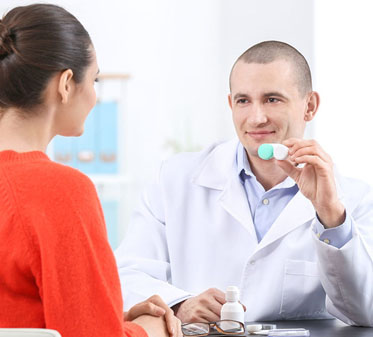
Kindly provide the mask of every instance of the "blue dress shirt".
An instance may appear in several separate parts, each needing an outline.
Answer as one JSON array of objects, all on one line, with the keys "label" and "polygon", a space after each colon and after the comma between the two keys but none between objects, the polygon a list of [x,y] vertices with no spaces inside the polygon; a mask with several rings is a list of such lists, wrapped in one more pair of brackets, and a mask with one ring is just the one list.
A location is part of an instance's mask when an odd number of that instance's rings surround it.
[{"label": "blue dress shirt", "polygon": [[[240,142],[237,149],[237,171],[241,181],[245,190],[251,213],[257,236],[258,242],[260,242],[269,229],[286,206],[299,190],[298,186],[292,178],[288,177],[283,181],[266,192],[263,187],[257,180],[250,167],[246,152]],[[320,240],[335,247],[340,248],[352,238],[352,225],[351,218],[346,213],[346,219],[343,224],[335,228],[326,229],[321,223],[317,216],[313,230]]]}]

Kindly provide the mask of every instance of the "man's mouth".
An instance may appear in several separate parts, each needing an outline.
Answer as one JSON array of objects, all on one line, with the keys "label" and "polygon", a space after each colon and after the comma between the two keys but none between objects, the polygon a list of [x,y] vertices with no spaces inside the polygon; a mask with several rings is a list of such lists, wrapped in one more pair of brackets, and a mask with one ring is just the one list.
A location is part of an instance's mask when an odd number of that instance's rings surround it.
[{"label": "man's mouth", "polygon": [[276,131],[271,131],[262,130],[258,131],[246,131],[245,134],[247,134],[251,137],[255,139],[263,139],[269,136],[274,134],[275,132]]}]

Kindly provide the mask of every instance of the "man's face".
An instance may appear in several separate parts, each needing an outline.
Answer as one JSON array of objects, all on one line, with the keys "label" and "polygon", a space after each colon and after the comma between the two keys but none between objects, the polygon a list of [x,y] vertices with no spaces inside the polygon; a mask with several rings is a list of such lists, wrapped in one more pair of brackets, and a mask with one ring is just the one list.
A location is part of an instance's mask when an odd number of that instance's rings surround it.
[{"label": "man's face", "polygon": [[248,153],[257,157],[257,151],[260,145],[264,143],[280,143],[284,140],[291,137],[302,138],[306,123],[307,104],[308,94],[304,96],[299,92],[291,64],[284,60],[277,60],[267,64],[247,63],[240,61],[235,65],[231,77],[231,93],[229,96],[229,102],[232,110],[233,120],[238,137]]}]

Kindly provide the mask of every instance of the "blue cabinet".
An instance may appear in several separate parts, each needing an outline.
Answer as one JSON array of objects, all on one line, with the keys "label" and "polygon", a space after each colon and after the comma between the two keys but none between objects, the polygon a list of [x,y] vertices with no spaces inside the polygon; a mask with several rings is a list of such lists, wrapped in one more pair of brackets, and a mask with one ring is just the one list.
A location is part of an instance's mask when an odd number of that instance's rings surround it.
[{"label": "blue cabinet", "polygon": [[113,250],[118,247],[120,241],[119,236],[120,238],[119,227],[119,201],[115,200],[103,200],[101,204],[102,204],[108,235],[108,239],[111,246]]},{"label": "blue cabinet", "polygon": [[[86,119],[84,131],[83,135],[79,137],[68,137],[56,136],[53,141],[53,159],[57,162],[71,166],[90,176],[94,183],[97,179],[100,185],[104,185],[107,181],[111,184],[116,184],[116,176],[119,182],[123,181],[123,177],[119,178],[120,176],[118,158],[118,103],[114,101],[103,101],[97,103]],[[102,196],[98,190],[103,209],[108,233],[109,242],[114,250],[120,242],[119,223],[119,208],[120,198]]]},{"label": "blue cabinet", "polygon": [[98,162],[97,172],[105,174],[114,174],[118,173],[118,127],[118,104],[115,102],[104,102],[106,103],[101,103],[96,106],[97,130],[98,128],[97,137],[97,164]]},{"label": "blue cabinet", "polygon": [[54,160],[63,164],[69,165],[78,169],[86,174],[118,174],[118,117],[118,104],[115,102],[100,102],[95,106],[86,119],[84,131],[83,135],[75,138],[71,137],[63,137],[59,136],[55,137],[53,144]]}]

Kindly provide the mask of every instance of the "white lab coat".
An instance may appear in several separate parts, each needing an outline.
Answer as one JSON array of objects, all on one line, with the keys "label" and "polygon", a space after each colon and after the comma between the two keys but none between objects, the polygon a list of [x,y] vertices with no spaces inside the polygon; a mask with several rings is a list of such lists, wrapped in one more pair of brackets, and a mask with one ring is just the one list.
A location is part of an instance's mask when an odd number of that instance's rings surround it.
[{"label": "white lab coat", "polygon": [[139,207],[133,215],[126,238],[115,252],[118,265],[126,309],[152,295],[157,293],[171,306],[190,296],[196,295],[214,286],[224,291],[228,285],[236,285],[240,288],[241,300],[247,307],[245,321],[327,318],[336,317],[349,324],[373,326],[373,190],[362,182],[340,177],[336,178],[338,195],[352,220],[352,239],[339,249],[320,241],[312,230],[316,215],[312,205],[299,191],[287,205],[262,240],[258,243],[246,195],[238,176],[235,164],[237,139],[210,147],[200,153],[185,153],[174,156],[162,165],[157,181],[146,190]]}]

